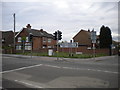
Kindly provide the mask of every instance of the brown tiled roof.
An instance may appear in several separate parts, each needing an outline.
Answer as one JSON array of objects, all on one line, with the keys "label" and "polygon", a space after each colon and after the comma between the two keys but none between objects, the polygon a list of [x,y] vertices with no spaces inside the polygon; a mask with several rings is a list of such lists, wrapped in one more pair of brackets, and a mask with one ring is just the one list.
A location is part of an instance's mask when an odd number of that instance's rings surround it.
[{"label": "brown tiled roof", "polygon": [[24,28],[29,34],[32,33],[34,37],[35,36],[42,37],[54,38],[52,34],[47,33],[46,31],[33,29]]},{"label": "brown tiled roof", "polygon": [[85,33],[89,35],[87,36],[90,36],[90,32],[82,29],[72,38],[74,39],[80,32],[84,32]]}]

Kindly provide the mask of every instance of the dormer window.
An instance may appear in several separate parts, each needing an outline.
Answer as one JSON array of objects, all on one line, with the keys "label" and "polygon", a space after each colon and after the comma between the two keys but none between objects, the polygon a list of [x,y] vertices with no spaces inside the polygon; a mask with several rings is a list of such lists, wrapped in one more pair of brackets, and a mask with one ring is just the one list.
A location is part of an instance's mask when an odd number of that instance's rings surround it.
[{"label": "dormer window", "polygon": [[21,37],[18,37],[18,42],[21,42]]}]

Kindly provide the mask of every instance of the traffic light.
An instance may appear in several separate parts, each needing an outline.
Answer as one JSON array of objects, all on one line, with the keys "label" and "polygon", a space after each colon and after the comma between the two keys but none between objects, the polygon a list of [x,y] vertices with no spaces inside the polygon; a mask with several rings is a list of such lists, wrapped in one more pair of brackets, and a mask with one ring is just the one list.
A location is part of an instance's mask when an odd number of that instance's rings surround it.
[{"label": "traffic light", "polygon": [[29,35],[29,41],[32,41],[33,37],[33,34],[31,32]]},{"label": "traffic light", "polygon": [[62,38],[62,32],[58,30],[57,32],[56,30],[54,34],[53,32],[54,36],[54,39],[57,40],[61,40]]},{"label": "traffic light", "polygon": [[58,40],[61,40],[62,38],[62,32],[60,31],[58,31]]},{"label": "traffic light", "polygon": [[57,40],[57,32],[56,30],[54,34],[53,32],[54,36],[54,40]]}]

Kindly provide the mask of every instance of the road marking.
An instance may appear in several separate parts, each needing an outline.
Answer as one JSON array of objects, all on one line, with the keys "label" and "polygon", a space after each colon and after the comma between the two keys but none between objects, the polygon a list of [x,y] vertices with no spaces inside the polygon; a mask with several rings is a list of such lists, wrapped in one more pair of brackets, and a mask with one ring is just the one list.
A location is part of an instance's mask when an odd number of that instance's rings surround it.
[{"label": "road marking", "polygon": [[57,68],[69,69],[80,70],[84,70],[95,71],[100,72],[111,73],[118,74],[118,72],[108,71],[100,70],[92,69],[88,69],[78,68],[66,67],[62,67],[51,65],[45,64],[47,65],[43,65],[45,66]]},{"label": "road marking", "polygon": [[56,66],[45,64],[44,66],[52,67],[57,68],[61,68],[63,67]]},{"label": "road marking", "polygon": [[56,68],[71,69],[78,70],[83,70],[96,71],[100,72],[111,73],[118,74],[118,72],[108,71],[101,70],[91,69],[87,69],[79,68],[65,67],[56,66],[47,64],[38,64],[36,65],[25,67],[20,68],[6,71],[0,72],[0,74],[3,73],[1,74],[6,73],[7,73],[21,70],[35,67],[42,66],[42,65],[44,66]]},{"label": "road marking", "polygon": [[33,87],[38,88],[43,88],[43,87],[36,85],[35,85],[25,82],[17,80],[13,80],[16,82],[24,84],[32,87],[33,89]]},{"label": "road marking", "polygon": [[36,65],[25,67],[20,68],[11,70],[0,72],[0,74],[3,73],[1,74],[12,72],[21,70],[31,68],[41,66],[44,64],[38,64]]}]

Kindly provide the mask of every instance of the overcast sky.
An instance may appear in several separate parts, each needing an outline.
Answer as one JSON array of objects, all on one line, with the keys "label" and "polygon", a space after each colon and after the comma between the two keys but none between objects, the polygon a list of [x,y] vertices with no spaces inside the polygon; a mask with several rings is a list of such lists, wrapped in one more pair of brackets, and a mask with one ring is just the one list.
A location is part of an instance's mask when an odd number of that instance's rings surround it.
[{"label": "overcast sky", "polygon": [[98,35],[100,31],[100,27],[103,25],[110,27],[112,34],[114,40],[117,40],[118,32],[118,3],[116,2],[81,2],[81,0],[42,0],[39,2],[2,2],[2,30],[13,30],[13,13],[16,13],[16,31],[20,31],[24,26],[25,28],[27,24],[31,24],[32,28],[36,29],[40,29],[42,28],[49,33],[53,33],[57,30],[58,30],[62,31],[63,35],[63,41],[68,41],[72,39],[74,35],[75,35],[82,29],[86,30],[90,29],[91,31],[94,27],[95,32],[96,30]]}]

